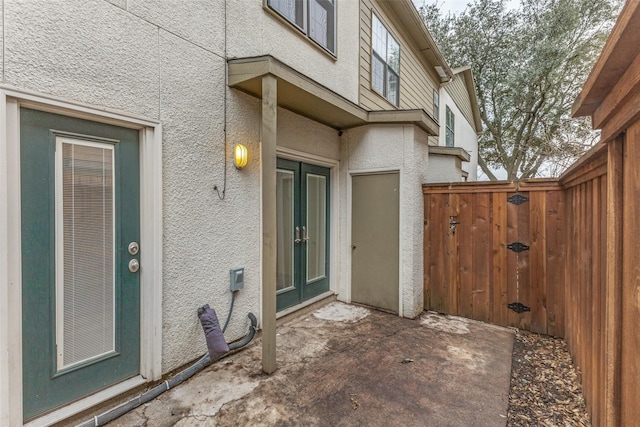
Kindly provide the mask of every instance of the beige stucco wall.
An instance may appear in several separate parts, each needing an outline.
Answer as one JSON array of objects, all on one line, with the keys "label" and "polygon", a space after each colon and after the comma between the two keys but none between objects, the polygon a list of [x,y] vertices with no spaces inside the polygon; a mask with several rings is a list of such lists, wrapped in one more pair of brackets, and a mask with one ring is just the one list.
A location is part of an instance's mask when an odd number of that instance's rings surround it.
[{"label": "beige stucco wall", "polygon": [[324,51],[291,25],[263,6],[263,0],[227,1],[228,58],[238,58],[270,55],[353,102],[358,103],[358,49],[359,21],[357,0],[338,1],[336,14],[337,24],[337,50],[335,58]]},{"label": "beige stucco wall", "polygon": [[[104,1],[69,0],[64,2],[4,0],[4,65],[2,82],[23,89],[146,117],[162,123],[163,163],[163,318],[162,371],[167,372],[201,355],[206,348],[195,310],[206,302],[215,308],[223,322],[226,316],[231,295],[229,289],[229,268],[246,267],[245,288],[238,293],[232,318],[226,336],[229,341],[243,336],[248,328],[247,312],[260,313],[260,173],[259,169],[260,101],[225,87],[222,0],[199,0],[197,4],[152,0]],[[338,132],[280,108],[279,145],[333,159],[339,158]],[[241,172],[231,164],[231,148],[237,141],[247,145],[250,152],[250,164]],[[256,1],[265,32],[279,30],[281,39],[295,39],[284,27],[261,10],[261,1]],[[281,57],[289,49],[273,41],[273,49],[257,46],[250,53],[271,53]],[[302,67],[306,50],[316,57],[315,48],[305,44],[293,58],[284,57]],[[333,75],[321,73],[317,62],[305,65],[329,84]],[[214,185],[222,191],[226,157],[227,184],[225,200],[219,200]],[[347,78],[332,82],[337,91],[354,85]],[[251,11],[250,2],[231,2],[240,14],[239,3],[248,4],[246,14]],[[227,140],[225,145],[225,95],[227,99]],[[345,11],[339,13],[347,15],[349,2],[341,2]],[[335,73],[348,75],[344,69],[335,68]],[[326,61],[324,53],[316,61]],[[253,44],[258,45],[253,32]]]},{"label": "beige stucco wall", "polygon": [[[2,0],[2,83],[23,89],[148,118],[162,123],[163,185],[163,237],[162,330],[162,372],[167,372],[201,355],[206,349],[195,309],[208,302],[224,321],[230,299],[228,270],[235,267],[246,267],[245,289],[238,293],[234,312],[226,337],[231,341],[247,333],[247,312],[260,316],[260,100],[225,87],[223,0],[199,0],[195,3],[152,0],[64,0]],[[402,170],[401,180],[403,316],[413,317],[422,310],[422,201],[419,185],[424,182],[427,152],[426,135],[411,125],[369,126],[349,131],[340,137],[337,131],[279,108],[278,146],[340,161],[340,173],[338,241],[341,256],[348,247],[346,177],[349,171],[377,168],[397,168]],[[270,54],[349,99],[358,102],[359,17],[357,1],[338,1],[338,59],[330,57],[262,8],[262,0],[228,2],[228,56],[239,57]],[[250,164],[240,172],[231,165],[231,146],[239,141],[249,147]],[[346,258],[340,257],[339,293],[344,296],[351,276]],[[227,158],[225,200],[220,200],[213,186],[222,190]]]},{"label": "beige stucco wall", "polygon": [[[402,310],[401,315],[405,317],[415,317],[423,310],[422,258],[423,254],[423,202],[421,190],[421,184],[425,182],[426,163],[428,154],[427,135],[412,125],[387,126],[371,125],[346,131],[342,137],[340,175],[342,182],[348,182],[351,174],[375,170],[400,170],[400,278]],[[340,247],[340,270],[339,299],[348,300],[351,275],[350,259],[351,255],[350,228],[350,196],[348,186],[344,185],[340,190],[340,232],[341,236]]]},{"label": "beige stucco wall", "polygon": [[459,182],[464,181],[461,165],[463,162],[457,157],[450,155],[430,154],[429,156],[427,174],[427,183],[434,183]]}]

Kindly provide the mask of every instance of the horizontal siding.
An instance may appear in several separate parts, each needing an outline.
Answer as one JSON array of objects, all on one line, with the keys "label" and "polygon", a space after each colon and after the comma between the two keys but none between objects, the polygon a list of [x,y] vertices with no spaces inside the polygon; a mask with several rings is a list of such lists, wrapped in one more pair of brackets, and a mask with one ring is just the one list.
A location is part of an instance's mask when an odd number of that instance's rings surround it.
[{"label": "horizontal siding", "polygon": [[473,129],[475,127],[470,98],[469,94],[467,90],[464,77],[460,74],[457,74],[452,80],[452,81],[445,85],[445,89],[454,101],[458,108],[469,123]]},{"label": "horizontal siding", "polygon": [[373,9],[379,18],[400,44],[400,109],[422,109],[433,116],[433,91],[439,83],[429,74],[420,58],[419,54],[412,49],[406,39],[383,10],[371,0],[360,0],[360,91],[359,98],[360,106],[368,110],[393,110],[397,108],[371,89],[370,71],[371,63],[371,10]]}]

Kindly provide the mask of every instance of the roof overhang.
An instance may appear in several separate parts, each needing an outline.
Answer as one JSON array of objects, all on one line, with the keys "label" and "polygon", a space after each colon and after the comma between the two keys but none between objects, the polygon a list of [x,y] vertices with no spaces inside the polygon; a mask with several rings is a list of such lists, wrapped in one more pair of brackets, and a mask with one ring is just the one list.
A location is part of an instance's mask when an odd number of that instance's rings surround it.
[{"label": "roof overhang", "polygon": [[429,155],[435,155],[450,156],[455,157],[464,162],[469,162],[471,157],[467,151],[460,147],[433,146],[429,146],[428,149]]},{"label": "roof overhang", "polygon": [[276,59],[269,55],[257,57],[234,59],[228,60],[228,85],[258,98],[262,98],[262,77],[266,75],[273,75],[278,79],[277,90],[278,106],[286,109],[338,130],[344,130],[370,124],[412,124],[422,129],[429,135],[437,136],[439,132],[439,125],[423,110],[368,111]]},{"label": "roof overhang", "polygon": [[599,57],[572,108],[573,117],[591,116],[594,128],[604,128],[609,119],[618,112],[624,104],[640,90],[640,57],[638,47],[640,43],[640,1],[627,1]]},{"label": "roof overhang", "polygon": [[475,87],[474,79],[472,71],[471,66],[463,66],[452,70],[455,75],[461,74],[464,78],[465,82],[465,86],[469,95],[473,117],[475,131],[477,135],[478,134],[482,133],[482,125],[479,108],[478,100]]},{"label": "roof overhang", "polygon": [[424,56],[428,63],[432,64],[435,70],[443,83],[448,81],[453,77],[454,73],[445,59],[437,44],[429,32],[422,18],[411,0],[394,0],[381,2],[392,10],[403,24],[404,29],[408,32],[420,53]]}]

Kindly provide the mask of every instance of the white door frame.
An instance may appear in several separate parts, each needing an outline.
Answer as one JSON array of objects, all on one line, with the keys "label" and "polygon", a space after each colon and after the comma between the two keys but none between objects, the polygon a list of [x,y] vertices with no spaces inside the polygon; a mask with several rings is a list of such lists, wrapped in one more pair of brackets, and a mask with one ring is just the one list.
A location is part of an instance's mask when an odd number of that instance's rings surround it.
[{"label": "white door frame", "polygon": [[161,378],[162,334],[162,153],[161,124],[152,120],[112,110],[81,104],[0,84],[0,129],[6,130],[0,133],[0,425],[23,426],[22,397],[22,292],[20,173],[20,153],[19,114],[20,106],[139,130],[140,152],[140,211],[142,220],[140,229],[141,253],[140,285],[141,289],[141,348],[140,375],[73,403],[30,422],[28,426],[50,425],[146,382]]}]

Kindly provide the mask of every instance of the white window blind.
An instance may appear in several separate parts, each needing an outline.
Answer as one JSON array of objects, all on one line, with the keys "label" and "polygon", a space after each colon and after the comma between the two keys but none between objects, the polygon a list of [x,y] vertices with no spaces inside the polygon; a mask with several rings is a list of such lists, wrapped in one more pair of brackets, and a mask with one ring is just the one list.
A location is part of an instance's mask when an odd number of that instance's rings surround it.
[{"label": "white window blind", "polygon": [[64,368],[99,356],[114,350],[115,329],[114,318],[114,166],[114,151],[112,145],[58,137],[56,151],[56,246],[57,269],[56,276],[58,369]]}]

